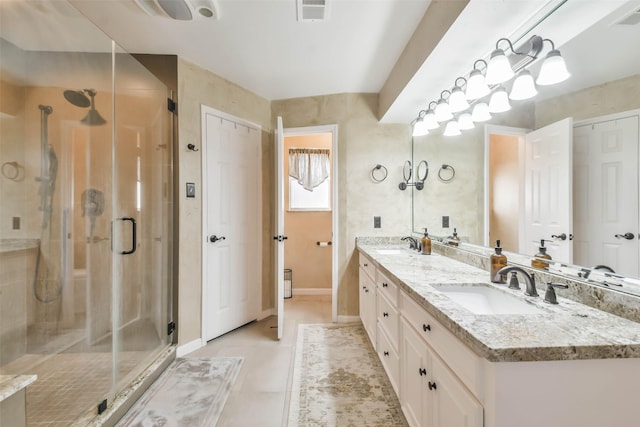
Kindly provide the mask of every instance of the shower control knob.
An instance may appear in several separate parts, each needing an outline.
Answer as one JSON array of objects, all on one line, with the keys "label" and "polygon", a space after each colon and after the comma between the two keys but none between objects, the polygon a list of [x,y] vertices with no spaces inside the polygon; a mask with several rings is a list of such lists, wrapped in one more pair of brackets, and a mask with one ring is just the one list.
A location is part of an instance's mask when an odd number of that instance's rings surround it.
[{"label": "shower control knob", "polygon": [[615,234],[615,237],[619,239],[622,238],[628,240],[633,240],[635,236],[633,233],[629,232],[628,232],[624,234]]}]

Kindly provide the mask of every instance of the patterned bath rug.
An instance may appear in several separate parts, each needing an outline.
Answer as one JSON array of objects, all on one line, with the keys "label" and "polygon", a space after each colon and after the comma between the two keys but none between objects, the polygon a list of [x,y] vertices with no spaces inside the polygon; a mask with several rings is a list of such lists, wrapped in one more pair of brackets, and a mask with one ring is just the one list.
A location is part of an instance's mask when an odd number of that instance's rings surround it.
[{"label": "patterned bath rug", "polygon": [[368,338],[362,324],[333,324],[299,325],[288,423],[289,427],[309,427],[313,426],[332,427],[354,427],[359,426],[394,427],[408,426],[403,414],[398,400],[380,361]]},{"label": "patterned bath rug", "polygon": [[217,422],[241,367],[244,359],[240,357],[218,357],[216,358],[177,358],[161,375],[118,423],[116,427],[208,427],[215,426]]}]

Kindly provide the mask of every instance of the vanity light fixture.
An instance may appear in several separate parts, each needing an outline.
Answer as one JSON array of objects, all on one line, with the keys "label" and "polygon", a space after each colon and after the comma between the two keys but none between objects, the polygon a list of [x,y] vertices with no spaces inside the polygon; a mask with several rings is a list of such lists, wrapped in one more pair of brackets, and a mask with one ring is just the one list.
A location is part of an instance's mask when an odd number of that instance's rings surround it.
[{"label": "vanity light fixture", "polygon": [[491,96],[489,103],[488,109],[490,113],[499,113],[509,111],[511,107],[506,89],[502,85],[496,89]]},{"label": "vanity light fixture", "polygon": [[446,125],[445,129],[443,133],[444,136],[457,136],[461,134],[460,126],[459,125],[457,120],[453,119],[449,121],[448,121]]},{"label": "vanity light fixture", "polygon": [[547,55],[542,63],[536,83],[540,85],[549,85],[561,82],[569,78],[570,74],[566,68],[566,64],[559,51],[555,49],[554,43],[548,39],[542,40],[550,43],[552,50]]},{"label": "vanity light fixture", "polygon": [[467,82],[465,95],[468,100],[473,100],[481,98],[489,94],[490,93],[490,89],[485,80],[485,78],[481,71],[477,67],[476,69],[477,64],[482,63],[484,64],[486,69],[487,64],[484,60],[480,59],[474,63],[474,67],[470,74],[469,78]]},{"label": "vanity light fixture", "polygon": [[449,95],[447,98],[448,99],[451,94],[448,90],[441,91],[441,96],[437,103],[434,111],[435,113],[435,118],[439,123],[445,122],[452,119],[453,115],[450,106],[447,101],[444,97],[445,93]]},{"label": "vanity light fixture", "polygon": [[[525,100],[534,97],[537,93],[536,84],[549,85],[566,80],[570,75],[562,57],[551,40],[534,35],[525,41],[515,50],[510,40],[504,37],[498,40],[488,62],[483,59],[476,60],[468,77],[459,77],[455,80],[453,89],[443,90],[437,102],[431,101],[427,110],[421,110],[418,117],[412,122],[414,132],[423,135],[432,130],[438,128],[440,124],[447,122],[444,135],[459,135],[461,130],[473,128],[475,122],[489,121],[492,113],[506,112],[511,109],[510,100]],[[551,48],[541,65],[538,77],[535,82],[531,73],[527,68],[538,58],[544,47],[544,42],[550,42]],[[517,76],[511,85],[509,94],[503,85],[515,76]],[[505,50],[500,48],[501,42],[509,45]],[[484,63],[484,74],[480,65]],[[510,50],[511,54],[507,56],[506,52]],[[456,112],[457,119],[453,118]],[[432,104],[436,104],[432,110]]]},{"label": "vanity light fixture", "polygon": [[534,80],[529,70],[525,69],[520,71],[517,76],[513,83],[509,98],[513,100],[524,100],[529,99],[535,96],[538,92],[535,86]]},{"label": "vanity light fixture", "polygon": [[469,104],[463,91],[461,86],[458,85],[458,81],[461,80],[463,81],[463,86],[467,82],[465,78],[461,77],[458,77],[455,82],[448,101],[452,113],[463,111],[469,108]]}]

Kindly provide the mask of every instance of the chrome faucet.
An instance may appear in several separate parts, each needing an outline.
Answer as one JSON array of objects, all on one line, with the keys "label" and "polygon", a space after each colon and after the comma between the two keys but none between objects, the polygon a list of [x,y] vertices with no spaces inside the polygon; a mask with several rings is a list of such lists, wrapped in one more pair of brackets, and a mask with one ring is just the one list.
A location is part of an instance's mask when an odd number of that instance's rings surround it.
[{"label": "chrome faucet", "polygon": [[409,240],[409,248],[411,249],[420,250],[418,241],[413,237],[411,236],[405,236],[400,239],[403,241]]},{"label": "chrome faucet", "polygon": [[525,295],[530,296],[537,297],[538,295],[535,284],[535,276],[532,274],[530,274],[522,268],[517,266],[508,266],[504,267],[497,272],[496,277],[500,275],[505,274],[512,271],[516,271],[521,273],[525,279],[526,285]]}]

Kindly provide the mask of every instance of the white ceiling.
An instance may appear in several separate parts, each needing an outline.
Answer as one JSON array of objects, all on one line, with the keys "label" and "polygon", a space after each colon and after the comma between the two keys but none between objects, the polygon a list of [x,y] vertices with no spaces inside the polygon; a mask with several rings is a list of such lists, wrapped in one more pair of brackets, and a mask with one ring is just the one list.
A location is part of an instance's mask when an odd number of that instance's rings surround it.
[{"label": "white ceiling", "polygon": [[[219,20],[176,21],[164,16],[150,16],[141,10],[133,0],[70,0],[72,4],[126,50],[135,53],[176,54],[269,100],[294,98],[336,93],[379,92],[429,6],[430,0],[329,0],[329,19],[325,22],[297,22],[295,0],[213,0],[219,15]],[[452,87],[456,77],[467,75],[475,59],[487,57],[500,37],[517,38],[541,16],[562,0],[470,0],[457,19],[424,61],[417,64],[412,76],[381,117],[381,121],[408,123],[445,89]],[[640,25],[622,27],[611,24],[640,7],[640,0],[569,0],[531,32],[553,40],[566,59],[573,77],[563,84],[542,91],[541,96],[552,96],[640,72]],[[24,25],[24,7],[7,7],[25,5],[25,0],[14,2],[0,0],[3,36],[20,48],[27,50],[56,50],[99,51],[107,39],[91,32],[86,23],[76,17],[67,2],[62,0],[27,1],[38,10],[37,16],[29,12],[30,25]],[[58,32],[56,36],[43,39],[42,35]],[[464,0],[433,0],[447,2]]]}]

